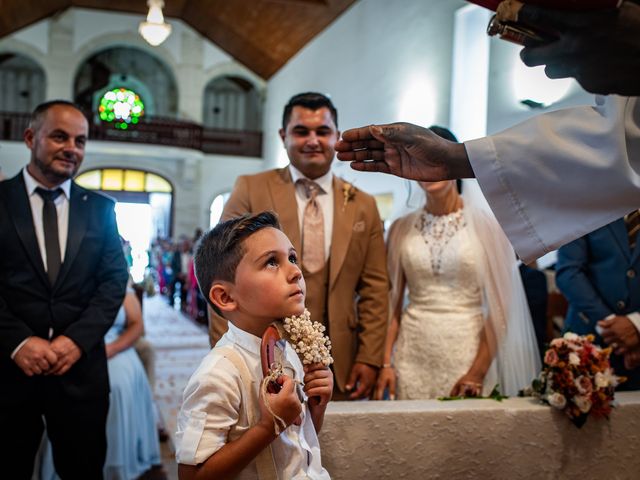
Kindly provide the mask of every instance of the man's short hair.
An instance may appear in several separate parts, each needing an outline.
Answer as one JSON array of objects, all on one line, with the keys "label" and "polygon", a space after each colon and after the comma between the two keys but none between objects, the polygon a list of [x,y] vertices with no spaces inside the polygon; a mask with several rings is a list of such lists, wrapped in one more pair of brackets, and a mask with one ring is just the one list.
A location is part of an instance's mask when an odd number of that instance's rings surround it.
[{"label": "man's short hair", "polygon": [[65,106],[73,108],[77,110],[84,115],[83,111],[78,105],[73,102],[65,100],[57,99],[39,104],[33,111],[31,114],[29,122],[29,127],[35,131],[41,126],[42,122],[47,111],[51,108],[57,106]]},{"label": "man's short hair", "polygon": [[218,311],[209,298],[209,291],[215,281],[225,281],[233,283],[238,265],[246,252],[243,246],[244,240],[265,227],[281,228],[275,212],[266,211],[255,215],[247,214],[221,223],[203,235],[196,248],[194,259],[194,266],[196,278],[200,289],[209,304]]},{"label": "man's short hair", "polygon": [[337,110],[331,101],[330,98],[320,93],[314,92],[305,92],[293,96],[285,106],[282,119],[282,127],[285,131],[290,120],[292,111],[295,106],[299,106],[313,110],[317,110],[323,107],[327,107],[329,109],[336,127],[338,126]]}]

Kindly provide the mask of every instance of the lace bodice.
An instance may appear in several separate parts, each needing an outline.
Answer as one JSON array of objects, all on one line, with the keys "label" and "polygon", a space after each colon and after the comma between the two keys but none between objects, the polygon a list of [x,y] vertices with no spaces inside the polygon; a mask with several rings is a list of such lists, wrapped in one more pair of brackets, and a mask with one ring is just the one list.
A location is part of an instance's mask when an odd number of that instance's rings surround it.
[{"label": "lace bodice", "polygon": [[401,318],[399,335],[396,344],[394,363],[398,376],[399,398],[432,398],[449,394],[451,387],[467,371],[475,356],[483,323],[482,314],[482,296],[477,273],[478,264],[471,235],[461,210],[452,214],[436,217],[424,212],[399,246],[400,260],[406,281],[408,293],[407,304]]},{"label": "lace bodice", "polygon": [[400,260],[407,283],[408,291],[409,308],[425,309],[435,313],[466,312],[470,309],[477,309],[481,303],[480,291],[477,280],[477,260],[474,256],[469,232],[461,209],[451,214],[442,216],[434,216],[425,212],[420,216],[400,247],[401,249]]}]

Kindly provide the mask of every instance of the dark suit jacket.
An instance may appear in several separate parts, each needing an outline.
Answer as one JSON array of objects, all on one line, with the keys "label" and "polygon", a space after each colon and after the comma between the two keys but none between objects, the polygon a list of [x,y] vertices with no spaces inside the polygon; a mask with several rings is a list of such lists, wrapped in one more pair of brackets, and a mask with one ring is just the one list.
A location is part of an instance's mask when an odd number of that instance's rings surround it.
[{"label": "dark suit jacket", "polygon": [[[16,177],[0,183],[0,383],[0,406],[44,395],[68,395],[77,398],[89,398],[108,394],[108,380],[103,337],[113,322],[124,296],[128,274],[117,231],[113,201],[102,195],[84,189],[72,182],[70,193],[68,236],[64,260],[55,284],[51,287],[44,268],[35,233],[30,205],[21,171]],[[67,373],[61,376],[26,376],[10,357],[13,350],[29,335],[48,339],[50,327],[54,337],[64,335],[73,340],[82,350],[82,356]]]},{"label": "dark suit jacket", "polygon": [[[596,323],[610,314],[625,315],[640,310],[640,243],[631,251],[624,221],[620,219],[559,248],[556,269],[556,283],[569,302],[569,308],[565,322],[565,330],[581,334],[594,334],[598,343],[603,342],[595,330]],[[628,374],[622,371],[620,358],[612,354],[612,363],[617,373]],[[631,379],[622,387],[629,387],[635,382],[640,389],[640,370],[632,374],[636,379]]]}]

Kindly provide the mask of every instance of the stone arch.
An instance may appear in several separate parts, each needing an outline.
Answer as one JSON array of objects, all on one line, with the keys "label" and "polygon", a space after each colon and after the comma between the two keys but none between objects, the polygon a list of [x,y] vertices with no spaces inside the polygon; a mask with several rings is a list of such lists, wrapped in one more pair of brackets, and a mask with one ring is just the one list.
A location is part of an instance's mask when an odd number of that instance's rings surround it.
[{"label": "stone arch", "polygon": [[30,112],[46,99],[46,74],[42,64],[29,55],[12,50],[4,50],[0,51],[0,111],[9,112]]},{"label": "stone arch", "polygon": [[73,98],[82,107],[94,112],[97,105],[96,100],[100,98],[101,94],[112,88],[122,87],[140,90],[142,85],[148,96],[147,103],[154,107],[148,113],[152,115],[175,118],[178,111],[177,81],[172,66],[166,63],[164,59],[137,45],[125,44],[117,44],[102,47],[90,53],[78,64],[73,82]]}]

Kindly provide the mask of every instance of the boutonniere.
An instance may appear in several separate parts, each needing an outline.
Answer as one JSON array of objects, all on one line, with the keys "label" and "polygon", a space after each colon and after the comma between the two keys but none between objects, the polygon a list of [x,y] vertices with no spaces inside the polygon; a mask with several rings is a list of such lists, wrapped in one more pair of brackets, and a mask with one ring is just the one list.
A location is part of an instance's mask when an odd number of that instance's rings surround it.
[{"label": "boutonniere", "polygon": [[353,200],[355,196],[356,191],[355,187],[351,184],[347,182],[344,182],[342,186],[343,200],[343,207],[342,209],[344,210],[348,202]]}]

